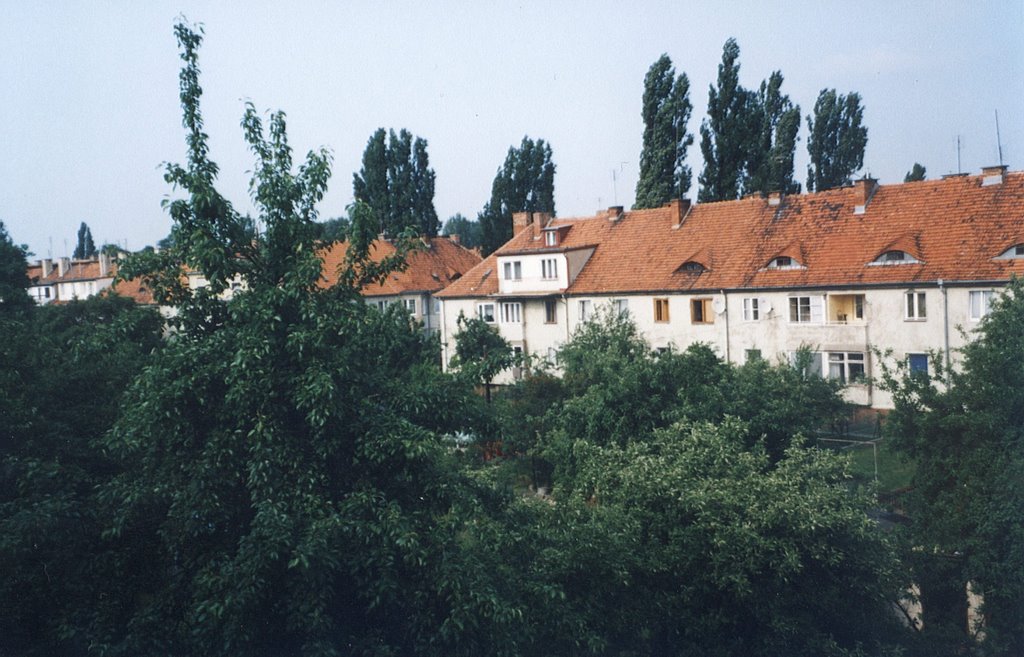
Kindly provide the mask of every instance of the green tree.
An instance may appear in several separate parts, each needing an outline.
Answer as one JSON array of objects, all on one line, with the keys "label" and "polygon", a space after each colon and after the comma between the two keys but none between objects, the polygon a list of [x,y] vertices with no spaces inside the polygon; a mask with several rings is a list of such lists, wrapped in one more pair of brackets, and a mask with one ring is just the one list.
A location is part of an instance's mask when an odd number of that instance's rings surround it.
[{"label": "green tree", "polygon": [[645,76],[642,113],[644,125],[643,144],[640,160],[640,177],[637,183],[635,209],[660,207],[674,198],[682,198],[687,194],[692,182],[691,168],[685,164],[688,147],[693,144],[693,135],[686,130],[692,109],[689,97],[689,80],[684,72],[677,77],[668,54],[663,54],[650,68]]},{"label": "green tree", "polygon": [[470,249],[477,248],[481,243],[481,227],[479,222],[466,218],[460,213],[456,213],[445,222],[441,233],[446,236],[455,235],[459,237],[460,244]]},{"label": "green tree", "polygon": [[32,306],[32,302],[27,292],[30,282],[27,275],[27,246],[14,243],[2,221],[0,221],[0,314],[4,314],[25,309]]},{"label": "green tree", "polygon": [[499,169],[493,182],[490,199],[478,216],[478,222],[481,228],[481,250],[484,255],[489,255],[512,237],[512,213],[517,212],[543,212],[555,215],[554,190],[555,165],[551,162],[552,149],[543,139],[533,140],[525,135],[519,148],[510,147],[503,166]]},{"label": "green tree", "polygon": [[467,318],[461,314],[457,319],[458,331],[455,335],[455,354],[450,365],[463,373],[472,383],[484,385],[486,401],[491,402],[491,390],[493,379],[504,370],[515,364],[515,356],[511,346],[494,328],[479,318]]},{"label": "green tree", "polygon": [[[387,275],[405,254],[378,264],[367,258],[374,234],[366,204],[355,204],[346,266],[336,287],[321,290],[314,219],[329,176],[328,154],[314,151],[299,168],[293,167],[282,112],[270,115],[269,138],[251,104],[242,119],[246,140],[256,159],[251,186],[261,231],[245,244],[237,243],[245,222],[217,192],[199,105],[197,50],[202,35],[180,24],[175,28],[182,51],[181,98],[189,145],[187,166],[169,165],[167,177],[185,192],[170,204],[176,242],[170,252],[138,256],[125,268],[144,276],[160,297],[174,299],[179,319],[174,336],[130,387],[121,417],[103,442],[125,471],[101,490],[112,512],[105,536],[123,566],[117,597],[96,607],[91,633],[96,650],[108,654],[280,655],[501,654],[515,641],[510,629],[518,615],[468,548],[478,505],[473,485],[456,472],[442,435],[462,427],[461,419],[474,398],[467,384],[443,375],[429,359],[417,328],[363,304],[358,289]],[[204,273],[211,286],[184,296],[174,287],[184,262]],[[246,287],[225,304],[214,296],[238,275]]]},{"label": "green tree", "polygon": [[985,641],[970,647],[982,655],[1024,654],[1024,494],[1019,482],[1024,481],[1024,370],[1014,364],[1024,349],[1024,280],[1014,279],[981,323],[975,340],[962,349],[962,368],[950,370],[942,366],[941,358],[932,359],[933,376],[911,373],[905,365],[887,373],[885,383],[893,395],[895,407],[886,426],[887,435],[916,465],[906,512],[914,519],[910,527],[912,543],[925,553],[948,557],[944,559],[920,560],[925,634],[951,629],[964,641],[964,616],[955,617],[951,628],[944,628],[942,606],[923,582],[940,580],[931,572],[946,562],[955,572],[942,574],[960,592],[956,607],[966,607],[964,587],[968,582],[983,596],[984,628],[970,628],[972,633],[984,629]]},{"label": "green tree", "polygon": [[78,231],[76,248],[73,252],[73,258],[78,259],[94,258],[97,254],[97,250],[90,230],[86,223],[82,222]]},{"label": "green tree", "polygon": [[800,192],[800,184],[794,180],[794,159],[801,116],[799,106],[793,105],[788,96],[781,92],[783,77],[780,71],[774,71],[768,80],[762,82],[752,105],[754,116],[752,120],[756,128],[748,154],[748,161],[743,185],[744,193],[781,191],[786,194],[795,194]]},{"label": "green tree", "polygon": [[915,162],[911,170],[905,176],[904,183],[922,181],[926,179],[926,168],[922,165],[916,162]]},{"label": "green tree", "polygon": [[714,85],[709,87],[707,118],[701,124],[701,149],[705,166],[699,177],[700,189],[698,198],[702,202],[738,199],[743,192],[742,183],[753,135],[760,127],[754,110],[755,94],[739,85],[739,59],[740,49],[735,39],[731,38],[724,43],[722,60],[718,68],[717,89]]},{"label": "green tree", "polygon": [[403,128],[397,135],[392,129],[388,134],[382,127],[371,136],[364,152],[362,170],[353,176],[353,189],[356,200],[367,204],[379,216],[380,232],[392,237],[397,236],[407,229],[412,229],[419,234],[433,237],[437,235],[440,226],[434,205],[435,173],[430,167],[426,140],[416,137]]},{"label": "green tree", "polygon": [[822,89],[815,104],[813,114],[807,116],[809,136],[807,141],[810,160],[807,183],[807,191],[821,191],[841,186],[847,182],[853,174],[862,168],[868,133],[867,127],[862,125],[863,111],[859,94],[838,95],[834,89]]}]

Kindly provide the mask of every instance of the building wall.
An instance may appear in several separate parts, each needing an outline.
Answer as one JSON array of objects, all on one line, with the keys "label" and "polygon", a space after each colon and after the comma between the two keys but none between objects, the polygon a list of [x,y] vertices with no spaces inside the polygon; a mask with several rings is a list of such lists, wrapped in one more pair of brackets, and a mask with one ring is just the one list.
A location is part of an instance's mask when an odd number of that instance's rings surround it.
[{"label": "building wall", "polygon": [[[782,363],[803,346],[819,354],[822,375],[856,377],[862,366],[865,378],[849,382],[845,395],[852,403],[879,408],[892,408],[892,399],[871,380],[881,378],[883,360],[890,367],[913,356],[918,367],[925,359],[928,370],[934,373],[935,357],[958,361],[957,351],[970,339],[980,322],[970,316],[971,293],[998,289],[991,286],[941,286],[932,281],[912,288],[888,288],[780,291],[746,291],[711,294],[643,294],[503,299],[446,299],[443,304],[444,327],[442,331],[445,364],[452,358],[457,315],[476,316],[480,303],[495,304],[495,326],[507,340],[534,358],[547,358],[571,337],[573,332],[582,322],[580,301],[588,302],[591,316],[601,307],[625,300],[630,317],[652,348],[686,348],[695,343],[707,343],[723,358],[740,365],[755,356]],[[503,302],[521,303],[521,323],[503,322],[500,307]],[[655,299],[668,301],[668,321],[657,321]],[[546,301],[556,302],[556,322],[547,322]],[[693,301],[703,303],[704,321],[695,321]],[[755,320],[749,300],[745,317],[744,311],[744,299],[757,299],[758,312]],[[913,315],[908,317],[907,293],[915,294]],[[495,383],[511,383],[513,372],[506,372]],[[791,321],[791,306],[796,303],[796,316],[809,321]],[[918,294],[924,294],[923,318],[919,303]]]}]

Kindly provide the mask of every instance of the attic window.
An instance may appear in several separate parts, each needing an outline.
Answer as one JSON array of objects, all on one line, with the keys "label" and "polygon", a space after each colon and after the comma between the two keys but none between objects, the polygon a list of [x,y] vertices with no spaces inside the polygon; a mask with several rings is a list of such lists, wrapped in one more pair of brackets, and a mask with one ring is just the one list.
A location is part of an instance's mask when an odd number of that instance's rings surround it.
[{"label": "attic window", "polygon": [[913,264],[921,262],[907,252],[900,250],[891,250],[883,253],[870,263],[872,265],[890,265]]},{"label": "attic window", "polygon": [[784,270],[801,269],[802,267],[799,262],[789,256],[777,256],[769,262],[766,268],[770,270]]},{"label": "attic window", "polygon": [[552,230],[546,230],[545,233],[545,246],[557,246],[559,241],[558,236],[558,231]]},{"label": "attic window", "polygon": [[695,261],[686,261],[679,269],[680,272],[687,273],[700,274],[706,270],[705,266],[699,262]]},{"label": "attic window", "polygon": [[999,256],[998,257],[1002,259],[1019,259],[1024,258],[1024,243],[1018,244],[1008,249]]}]

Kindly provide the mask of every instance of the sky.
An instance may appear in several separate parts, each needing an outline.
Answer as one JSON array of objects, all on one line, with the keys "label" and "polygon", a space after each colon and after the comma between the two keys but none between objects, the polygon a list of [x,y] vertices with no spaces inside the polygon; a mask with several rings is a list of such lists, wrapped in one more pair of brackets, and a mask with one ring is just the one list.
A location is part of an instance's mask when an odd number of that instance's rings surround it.
[{"label": "sky", "polygon": [[[70,256],[81,221],[87,223],[97,244],[117,243],[135,251],[168,235],[172,223],[161,202],[175,193],[163,179],[163,163],[185,161],[185,145],[178,94],[179,53],[172,29],[178,16],[205,27],[200,54],[202,106],[213,158],[220,166],[219,190],[243,212],[253,212],[247,189],[253,162],[239,127],[246,100],[262,111],[284,110],[297,163],[310,150],[325,147],[333,153],[333,177],[319,209],[322,219],[344,215],[367,140],[378,127],[404,129],[427,140],[431,166],[436,172],[435,206],[442,221],[458,212],[474,219],[490,196],[491,184],[508,151],[525,136],[550,142],[556,167],[555,199],[558,216],[587,216],[604,207],[633,204],[642,140],[641,102],[645,72],[663,52],[689,77],[694,110],[688,128],[696,137],[687,158],[695,183],[702,166],[698,133],[725,40],[734,36],[740,45],[740,84],[754,89],[776,69],[786,77],[782,88],[807,116],[822,88],[861,94],[868,139],[863,174],[897,184],[916,161],[926,166],[929,179],[959,170],[973,173],[1002,159],[1012,170],[1024,170],[1024,1],[988,2],[767,2],[609,1],[429,2],[365,1],[220,2],[0,0],[0,217],[15,242],[26,244],[36,258]],[[797,146],[796,178],[806,181],[806,119]]]}]

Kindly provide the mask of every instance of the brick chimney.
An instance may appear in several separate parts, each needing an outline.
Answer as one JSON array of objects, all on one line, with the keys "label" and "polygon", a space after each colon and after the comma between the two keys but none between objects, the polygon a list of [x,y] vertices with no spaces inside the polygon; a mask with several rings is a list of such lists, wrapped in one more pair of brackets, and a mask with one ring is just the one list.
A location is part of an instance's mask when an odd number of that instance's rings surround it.
[{"label": "brick chimney", "polygon": [[692,209],[691,199],[683,198],[681,199],[672,199],[669,204],[674,220],[672,228],[677,229],[682,225]]},{"label": "brick chimney", "polygon": [[782,202],[783,194],[781,191],[770,191],[767,196],[768,204],[769,206],[774,207],[780,206]]},{"label": "brick chimney", "polygon": [[523,230],[533,223],[533,214],[529,212],[514,212],[512,216],[513,231],[513,235],[518,235]]},{"label": "brick chimney", "polygon": [[878,188],[878,180],[866,176],[863,178],[855,181],[853,188],[854,194],[854,214],[864,214],[867,206]]},{"label": "brick chimney", "polygon": [[70,268],[70,259],[65,257],[57,259],[58,276],[63,278]]},{"label": "brick chimney", "polygon": [[624,206],[610,206],[607,211],[607,220],[615,222],[622,218],[624,213]]},{"label": "brick chimney", "polygon": [[998,185],[1004,182],[1007,169],[1006,165],[982,167],[982,186]]},{"label": "brick chimney", "polygon": [[448,239],[453,243],[457,245],[461,244],[460,243],[460,238],[459,234],[455,233],[448,235]]},{"label": "brick chimney", "polygon": [[53,269],[53,263],[51,259],[47,258],[40,260],[41,269],[41,273],[40,278],[46,278],[50,273]]},{"label": "brick chimney", "polygon": [[100,277],[105,277],[109,275],[110,271],[110,258],[108,254],[100,252],[98,256],[99,268]]}]

